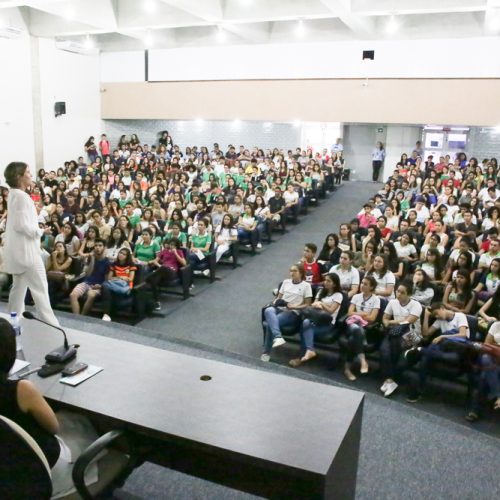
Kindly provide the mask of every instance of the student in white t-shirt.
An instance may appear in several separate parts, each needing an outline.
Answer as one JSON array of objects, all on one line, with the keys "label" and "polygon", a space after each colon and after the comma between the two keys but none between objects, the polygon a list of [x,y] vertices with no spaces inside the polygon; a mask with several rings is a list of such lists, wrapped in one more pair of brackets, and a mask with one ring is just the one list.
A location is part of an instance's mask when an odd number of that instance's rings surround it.
[{"label": "student in white t-shirt", "polygon": [[[468,340],[470,336],[470,332],[466,315],[463,313],[453,311],[449,309],[442,303],[433,303],[430,308],[426,308],[424,314],[424,318],[422,331],[425,338],[432,339],[430,344],[425,347],[416,347],[410,351],[418,351],[420,360],[418,386],[412,389],[408,402],[415,402],[419,400],[425,387],[428,375],[432,368],[434,361],[449,362],[455,364],[460,361],[459,354],[443,347],[449,342],[464,342]],[[431,326],[428,325],[431,317],[435,319]]]},{"label": "student in white t-shirt", "polygon": [[352,381],[356,380],[356,376],[352,372],[352,363],[357,357],[360,362],[360,371],[362,375],[368,373],[369,367],[364,354],[364,345],[366,341],[366,336],[365,327],[375,322],[381,306],[380,299],[374,292],[378,282],[371,276],[365,276],[361,283],[361,293],[354,295],[351,301],[348,312],[348,317],[344,334],[339,341],[339,344],[342,356],[345,360],[344,369],[344,374],[348,380]]},{"label": "student in white t-shirt", "polygon": [[410,331],[417,335],[421,335],[421,329],[420,318],[422,311],[422,307],[420,303],[411,298],[412,290],[412,282],[404,282],[399,285],[396,292],[397,298],[390,300],[384,312],[383,319],[383,323],[387,330],[387,334],[380,347],[381,370],[385,378],[384,382],[380,389],[386,397],[390,396],[398,387],[398,382],[401,383],[403,376],[403,367],[402,356],[404,349],[402,335],[396,336],[391,335],[391,329],[397,326],[407,324]]},{"label": "student in white t-shirt", "polygon": [[339,264],[332,267],[329,271],[338,275],[340,280],[342,290],[347,293],[349,298],[351,298],[359,291],[360,277],[359,272],[352,264],[354,257],[353,251],[342,251],[339,260]]},{"label": "student in white t-shirt", "polygon": [[[285,279],[280,287],[278,295],[272,306],[268,307],[264,311],[264,318],[266,322],[266,333],[265,338],[264,351],[261,357],[261,361],[269,361],[271,349],[285,344],[287,342],[282,338],[281,328],[288,327],[299,328],[300,324],[300,310],[312,304],[312,290],[311,286],[305,279],[305,271],[302,264],[293,264],[290,268],[290,279]],[[274,305],[278,301],[283,301],[287,304],[279,307]]]},{"label": "student in white t-shirt", "polygon": [[398,258],[405,261],[410,262],[416,261],[418,256],[417,251],[413,243],[411,235],[408,233],[403,233],[401,236],[400,241],[395,242],[394,245]]},{"label": "student in white t-shirt", "polygon": [[223,217],[222,222],[215,230],[216,258],[217,263],[221,258],[230,248],[231,244],[238,239],[238,232],[235,226],[233,218],[230,214],[225,214]]},{"label": "student in white t-shirt", "polygon": [[317,355],[314,348],[314,339],[331,335],[334,326],[343,300],[339,278],[337,274],[331,273],[326,275],[324,279],[323,288],[320,290],[316,299],[310,306],[327,313],[331,316],[331,320],[329,324],[322,325],[316,324],[310,319],[304,319],[302,323],[302,327],[300,331],[301,341],[301,357],[290,360],[289,364],[295,368],[312,359]]},{"label": "student in white t-shirt", "polygon": [[394,289],[396,281],[394,274],[389,270],[387,258],[385,255],[377,255],[374,259],[373,265],[368,275],[373,276],[377,282],[377,286],[375,292],[380,298],[388,299],[392,299],[395,297],[394,293]]}]

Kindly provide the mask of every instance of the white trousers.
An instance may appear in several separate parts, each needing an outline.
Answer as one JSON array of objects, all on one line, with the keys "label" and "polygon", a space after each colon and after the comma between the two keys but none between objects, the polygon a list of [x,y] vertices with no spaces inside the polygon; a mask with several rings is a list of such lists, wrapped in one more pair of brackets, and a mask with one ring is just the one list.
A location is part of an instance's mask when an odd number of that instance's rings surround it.
[{"label": "white trousers", "polygon": [[13,275],[13,283],[9,297],[9,311],[17,313],[19,318],[25,310],[25,298],[28,287],[29,288],[37,310],[38,317],[42,320],[52,325],[60,326],[58,321],[52,309],[49,298],[46,269],[40,256],[33,266],[28,269],[23,273]]},{"label": "white trousers", "polygon": [[220,262],[219,261],[225,253],[229,250],[230,246],[230,244],[228,243],[224,243],[222,244],[218,244],[216,248],[216,262]]}]

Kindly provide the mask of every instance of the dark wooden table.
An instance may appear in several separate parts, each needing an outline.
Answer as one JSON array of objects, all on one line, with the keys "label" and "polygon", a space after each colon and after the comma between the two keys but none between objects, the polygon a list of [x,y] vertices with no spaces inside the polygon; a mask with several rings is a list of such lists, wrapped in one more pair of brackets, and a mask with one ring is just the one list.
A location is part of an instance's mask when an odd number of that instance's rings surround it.
[{"label": "dark wooden table", "polygon": [[[154,443],[154,451],[147,460],[244,491],[271,498],[354,498],[360,438],[363,397],[362,393],[264,371],[248,368],[68,329],[69,342],[80,344],[77,360],[103,367],[103,371],[75,388],[59,383],[60,374],[42,380],[38,375],[29,376],[50,401],[60,406],[90,414],[93,418],[113,423],[114,427],[126,429]],[[62,343],[61,333],[33,321],[23,320],[22,342],[26,359],[34,366],[42,363],[45,354]]]}]

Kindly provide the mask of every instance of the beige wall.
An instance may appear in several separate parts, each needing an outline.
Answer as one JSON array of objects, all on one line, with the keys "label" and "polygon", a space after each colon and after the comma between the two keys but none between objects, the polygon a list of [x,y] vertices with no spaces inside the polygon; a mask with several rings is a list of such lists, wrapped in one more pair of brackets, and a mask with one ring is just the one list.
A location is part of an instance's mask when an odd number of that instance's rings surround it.
[{"label": "beige wall", "polygon": [[265,80],[137,83],[101,83],[102,119],[173,119],[186,120],[200,118],[215,120],[234,120],[292,121],[298,119],[305,121],[329,121],[369,123],[430,124],[494,126],[500,125],[500,79],[374,79],[367,82],[361,79],[347,79],[321,80]]}]

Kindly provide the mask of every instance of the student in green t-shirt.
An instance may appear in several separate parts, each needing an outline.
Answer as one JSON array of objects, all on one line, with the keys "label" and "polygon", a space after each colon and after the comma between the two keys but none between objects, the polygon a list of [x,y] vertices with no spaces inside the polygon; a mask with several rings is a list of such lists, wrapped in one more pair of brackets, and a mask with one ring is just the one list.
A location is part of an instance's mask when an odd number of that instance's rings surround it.
[{"label": "student in green t-shirt", "polygon": [[[197,234],[192,234],[189,250],[188,258],[193,271],[199,271],[207,265],[206,256],[208,255],[212,241],[212,238],[207,229],[209,222],[206,218],[198,220],[197,227]],[[210,274],[209,269],[204,269],[203,274],[207,276]]]},{"label": "student in green t-shirt", "polygon": [[159,244],[153,240],[153,233],[150,228],[145,228],[142,232],[142,241],[138,242],[135,246],[134,252],[134,256],[137,263],[147,266],[152,266],[156,258],[157,254],[161,249]]},{"label": "student in green t-shirt", "polygon": [[162,242],[169,241],[173,238],[178,239],[180,243],[182,248],[187,248],[187,237],[185,233],[181,231],[181,226],[179,222],[175,222],[171,224],[169,229],[165,234]]}]

